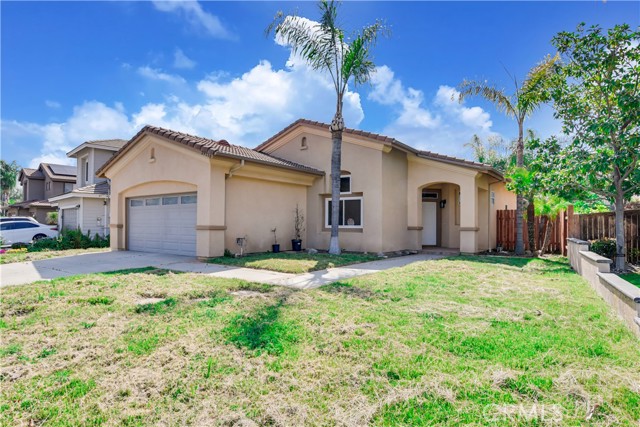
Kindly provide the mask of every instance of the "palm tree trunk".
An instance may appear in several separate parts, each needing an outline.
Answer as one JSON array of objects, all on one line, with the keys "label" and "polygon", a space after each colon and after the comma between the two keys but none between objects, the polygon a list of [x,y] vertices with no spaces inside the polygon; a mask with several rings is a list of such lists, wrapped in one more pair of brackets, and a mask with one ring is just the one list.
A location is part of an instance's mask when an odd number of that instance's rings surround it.
[{"label": "palm tree trunk", "polygon": [[531,192],[528,197],[528,201],[529,203],[527,207],[527,225],[529,248],[530,251],[533,252],[538,249],[535,245],[535,211],[534,196]]},{"label": "palm tree trunk", "polygon": [[342,135],[344,127],[344,123],[341,112],[341,102],[339,99],[337,111],[331,124],[332,142],[331,173],[331,182],[332,186],[331,197],[331,235],[329,247],[329,253],[335,255],[339,255],[341,251],[339,243],[339,217],[340,195],[341,154]]},{"label": "palm tree trunk", "polygon": [[547,247],[549,243],[551,232],[553,226],[551,218],[549,216],[545,216],[544,218],[545,222],[544,229],[544,235],[540,249],[540,254],[541,256],[545,254]]},{"label": "palm tree trunk", "polygon": [[[523,224],[523,207],[524,197],[518,192],[516,196],[516,235],[515,254],[520,256],[525,254],[524,253]],[[522,168],[523,166],[524,147],[523,132],[523,119],[518,120],[519,130],[518,140],[516,148],[516,164],[518,168]]]}]

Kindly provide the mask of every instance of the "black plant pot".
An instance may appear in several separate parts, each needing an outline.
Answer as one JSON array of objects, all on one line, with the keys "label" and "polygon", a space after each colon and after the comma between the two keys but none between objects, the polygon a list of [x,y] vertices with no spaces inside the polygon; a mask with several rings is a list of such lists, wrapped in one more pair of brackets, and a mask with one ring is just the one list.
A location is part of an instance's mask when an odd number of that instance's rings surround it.
[{"label": "black plant pot", "polygon": [[278,244],[273,244],[272,247],[272,252],[275,253],[279,253],[280,251],[280,245]]},{"label": "black plant pot", "polygon": [[294,251],[298,251],[298,252],[302,250],[302,240],[300,239],[292,239],[292,250]]}]

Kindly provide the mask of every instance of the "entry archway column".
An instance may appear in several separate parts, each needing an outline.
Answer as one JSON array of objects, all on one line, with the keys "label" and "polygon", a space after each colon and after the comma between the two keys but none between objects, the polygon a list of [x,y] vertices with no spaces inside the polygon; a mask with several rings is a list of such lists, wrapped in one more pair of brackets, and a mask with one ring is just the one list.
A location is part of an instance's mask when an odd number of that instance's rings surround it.
[{"label": "entry archway column", "polygon": [[461,253],[478,253],[478,204],[475,177],[466,177],[460,184],[460,249]]}]

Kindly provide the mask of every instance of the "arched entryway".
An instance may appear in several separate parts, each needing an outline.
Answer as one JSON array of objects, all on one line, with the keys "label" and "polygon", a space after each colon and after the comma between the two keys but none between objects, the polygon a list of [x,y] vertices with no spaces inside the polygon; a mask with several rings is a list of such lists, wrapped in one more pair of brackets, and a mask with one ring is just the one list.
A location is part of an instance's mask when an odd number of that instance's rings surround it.
[{"label": "arched entryway", "polygon": [[453,183],[444,182],[442,183],[434,183],[420,187],[421,233],[421,246],[425,248],[436,247],[456,249],[460,247],[460,187]]}]

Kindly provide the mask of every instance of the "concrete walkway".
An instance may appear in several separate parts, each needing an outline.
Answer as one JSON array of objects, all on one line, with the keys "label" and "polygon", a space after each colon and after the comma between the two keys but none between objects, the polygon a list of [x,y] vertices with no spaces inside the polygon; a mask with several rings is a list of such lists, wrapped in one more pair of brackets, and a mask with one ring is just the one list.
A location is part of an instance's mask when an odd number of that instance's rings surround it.
[{"label": "concrete walkway", "polygon": [[76,275],[146,267],[153,267],[185,272],[190,272],[225,278],[235,278],[250,281],[290,287],[298,289],[309,289],[357,276],[374,273],[391,268],[400,267],[418,261],[442,258],[442,256],[422,254],[386,259],[298,275],[261,270],[205,263],[191,257],[151,253],[124,251],[114,251],[111,252],[92,253],[27,262],[0,265],[0,287],[28,284],[36,281]]}]

